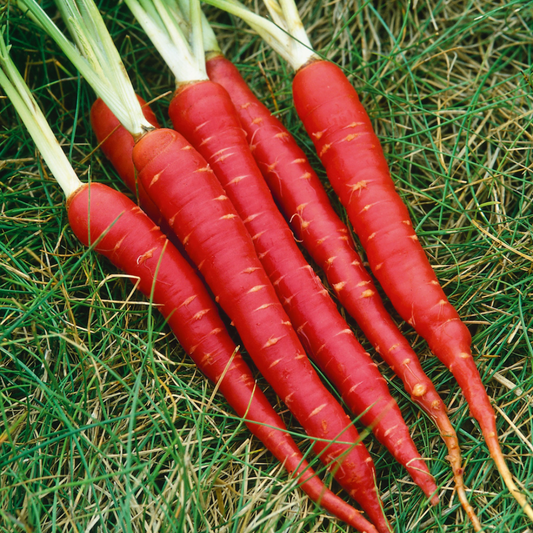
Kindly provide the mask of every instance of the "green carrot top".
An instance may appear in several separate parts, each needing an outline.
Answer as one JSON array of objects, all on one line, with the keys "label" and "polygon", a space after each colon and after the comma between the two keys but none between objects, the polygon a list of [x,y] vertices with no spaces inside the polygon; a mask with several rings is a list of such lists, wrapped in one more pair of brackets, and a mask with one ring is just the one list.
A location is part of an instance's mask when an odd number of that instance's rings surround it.
[{"label": "green carrot top", "polygon": [[316,56],[302,23],[294,0],[280,0],[279,4],[277,0],[263,0],[270,14],[272,21],[266,19],[249,10],[237,0],[203,0],[207,3],[221,9],[242,19],[253,29],[281,56],[296,70]]},{"label": "green carrot top", "polygon": [[54,135],[43,113],[34,98],[30,90],[9,56],[9,48],[4,39],[5,26],[0,31],[0,85],[17,111],[37,146],[54,177],[63,190],[67,198],[82,185],[66,156]]},{"label": "green carrot top", "polygon": [[[124,0],[176,78],[177,83],[203,80],[207,79],[205,64],[203,40],[203,25],[206,25],[205,30],[209,32],[207,21],[202,24],[202,14],[200,8],[199,1],[175,0]],[[190,25],[185,19],[182,10],[190,21]]]},{"label": "green carrot top", "polygon": [[19,0],[20,7],[56,42],[97,94],[107,105],[126,129],[135,137],[137,137],[154,128],[145,118],[119,54],[96,6],[92,0],[56,0],[58,7],[76,45],[69,41],[37,3],[36,0]]}]

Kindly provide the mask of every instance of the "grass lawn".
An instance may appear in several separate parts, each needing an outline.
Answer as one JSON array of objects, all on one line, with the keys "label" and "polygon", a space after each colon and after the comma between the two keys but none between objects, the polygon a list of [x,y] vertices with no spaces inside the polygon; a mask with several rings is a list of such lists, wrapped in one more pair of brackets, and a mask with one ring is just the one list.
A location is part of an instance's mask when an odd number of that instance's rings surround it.
[{"label": "grass lawn", "polygon": [[[0,90],[0,532],[85,532],[342,533],[350,529],[311,503],[268,451],[259,443],[182,350],[158,312],[108,260],[81,246],[69,228],[63,195],[39,157],[34,144],[6,97]],[[495,409],[501,445],[519,488],[533,497],[533,229],[533,3],[527,1],[421,0],[407,1],[311,0],[297,3],[315,50],[342,67],[359,93],[380,138],[398,190],[409,208],[414,226],[445,291],[472,333],[475,360]],[[12,2],[0,8],[13,58],[36,97],[81,179],[98,181],[125,190],[96,144],[88,117],[94,94],[60,50]],[[373,437],[365,433],[365,442],[373,458],[385,511],[398,533],[472,531],[457,499],[444,445],[434,424],[412,401],[348,316],[347,320],[378,364],[439,487],[440,505],[431,507],[420,490]],[[453,377],[387,303],[445,402],[460,439],[468,496],[486,531],[516,533],[532,531],[527,518],[501,482],[479,430]],[[291,69],[239,20],[206,7],[225,54],[234,61],[264,103],[276,113],[306,151],[343,219],[347,219],[291,103]],[[166,112],[174,86],[173,77],[123,3],[100,1],[101,8],[136,90],[151,104],[161,124],[170,125]],[[312,443],[259,374],[258,381],[305,453]],[[311,453],[308,458],[334,492],[349,499]],[[56,13],[51,0],[41,2],[50,14]]]}]

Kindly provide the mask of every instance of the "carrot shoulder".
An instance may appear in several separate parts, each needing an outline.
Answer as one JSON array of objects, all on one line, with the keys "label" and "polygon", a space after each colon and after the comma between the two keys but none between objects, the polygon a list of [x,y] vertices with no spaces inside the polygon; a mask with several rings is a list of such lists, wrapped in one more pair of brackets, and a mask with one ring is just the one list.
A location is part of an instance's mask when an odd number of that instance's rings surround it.
[{"label": "carrot shoulder", "polygon": [[[90,118],[92,127],[100,147],[117,172],[123,182],[136,197],[140,206],[156,224],[160,225],[163,221],[160,211],[150,198],[136,178],[132,157],[133,148],[135,143],[133,137],[121,124],[102,99],[98,98],[91,107]],[[155,115],[147,104],[141,97],[137,96],[145,117],[154,127],[160,127]]]},{"label": "carrot shoulder", "polygon": [[337,479],[363,507],[380,531],[388,531],[389,527],[381,509],[373,479],[374,469],[370,456],[359,440],[359,435],[340,406],[323,385],[311,365],[258,259],[245,227],[207,163],[178,133],[172,130],[162,129],[151,132],[140,139],[134,148],[133,159],[141,181],[175,232],[215,295],[216,299],[232,320],[245,346],[259,369],[311,437],[316,439],[313,449],[334,473]]},{"label": "carrot shoulder", "polygon": [[326,488],[307,463],[280,419],[256,384],[252,373],[239,354],[203,284],[186,261],[146,215],[132,202],[121,193],[97,183],[78,189],[68,200],[69,221],[74,232],[85,245],[96,243],[95,250],[109,258],[113,264],[133,277],[140,291],[152,297],[185,351],[189,354],[206,377],[219,385],[219,389],[240,418],[244,418],[248,427],[299,481],[303,490],[317,503],[347,523],[369,533],[376,530],[357,511]]}]

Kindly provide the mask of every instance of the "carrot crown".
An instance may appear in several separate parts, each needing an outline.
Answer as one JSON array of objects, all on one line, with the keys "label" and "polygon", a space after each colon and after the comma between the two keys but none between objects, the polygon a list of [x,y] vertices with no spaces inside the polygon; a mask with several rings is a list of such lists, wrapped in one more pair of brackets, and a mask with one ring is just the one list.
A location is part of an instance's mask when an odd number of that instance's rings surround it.
[{"label": "carrot crown", "polygon": [[56,0],[58,7],[76,45],[69,41],[37,3],[36,0],[19,0],[19,5],[60,47],[97,94],[107,105],[126,129],[135,137],[154,128],[145,118],[119,54],[93,0]]},{"label": "carrot crown", "polygon": [[82,185],[66,156],[54,135],[44,115],[35,100],[28,87],[9,56],[9,48],[6,44],[3,37],[5,26],[0,31],[0,85],[14,106],[24,123],[56,180],[63,190],[67,198]]},{"label": "carrot crown", "polygon": [[268,0],[263,0],[273,21],[270,21],[252,12],[237,0],[204,0],[205,2],[228,12],[242,19],[253,29],[280,55],[296,70],[316,56],[302,23],[296,6],[293,0]]}]

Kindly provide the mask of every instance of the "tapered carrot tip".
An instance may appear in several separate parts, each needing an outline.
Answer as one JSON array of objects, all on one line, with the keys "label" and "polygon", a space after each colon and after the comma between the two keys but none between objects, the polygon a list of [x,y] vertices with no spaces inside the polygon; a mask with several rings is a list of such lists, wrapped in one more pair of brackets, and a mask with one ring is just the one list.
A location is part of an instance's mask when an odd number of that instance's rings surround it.
[{"label": "tapered carrot tip", "polygon": [[[308,493],[316,503],[331,513],[335,516],[362,533],[378,533],[376,527],[365,518],[360,511],[357,510],[342,500],[332,492],[326,489],[322,493],[318,498],[315,494]],[[305,490],[305,485],[301,487]]]},{"label": "tapered carrot tip", "polygon": [[331,512],[333,507],[335,510],[334,515],[341,519],[347,524],[351,526],[361,533],[379,533],[375,526],[371,523],[359,512],[347,504],[343,509],[339,505],[329,501],[332,495],[326,495],[323,499],[318,502],[323,507]]},{"label": "tapered carrot tip", "polygon": [[497,438],[495,433],[491,434],[485,435],[485,440],[488,446],[490,453],[501,476],[510,493],[520,505],[524,513],[533,521],[533,509],[522,492],[520,490],[515,484],[511,473],[506,463]]},{"label": "tapered carrot tip", "polygon": [[408,471],[414,481],[422,490],[433,506],[437,505],[439,502],[438,489],[434,479],[427,467],[423,459],[419,459],[416,463],[413,461],[408,462]]},{"label": "tapered carrot tip", "polygon": [[475,531],[477,532],[482,530],[481,524],[475,512],[474,508],[470,504],[467,497],[463,477],[464,469],[462,466],[462,458],[456,433],[448,418],[443,411],[437,411],[435,414],[435,420],[441,432],[441,436],[446,444],[448,450],[448,454],[446,458],[450,463],[454,477],[455,489],[459,500],[463,509],[467,515]]}]

